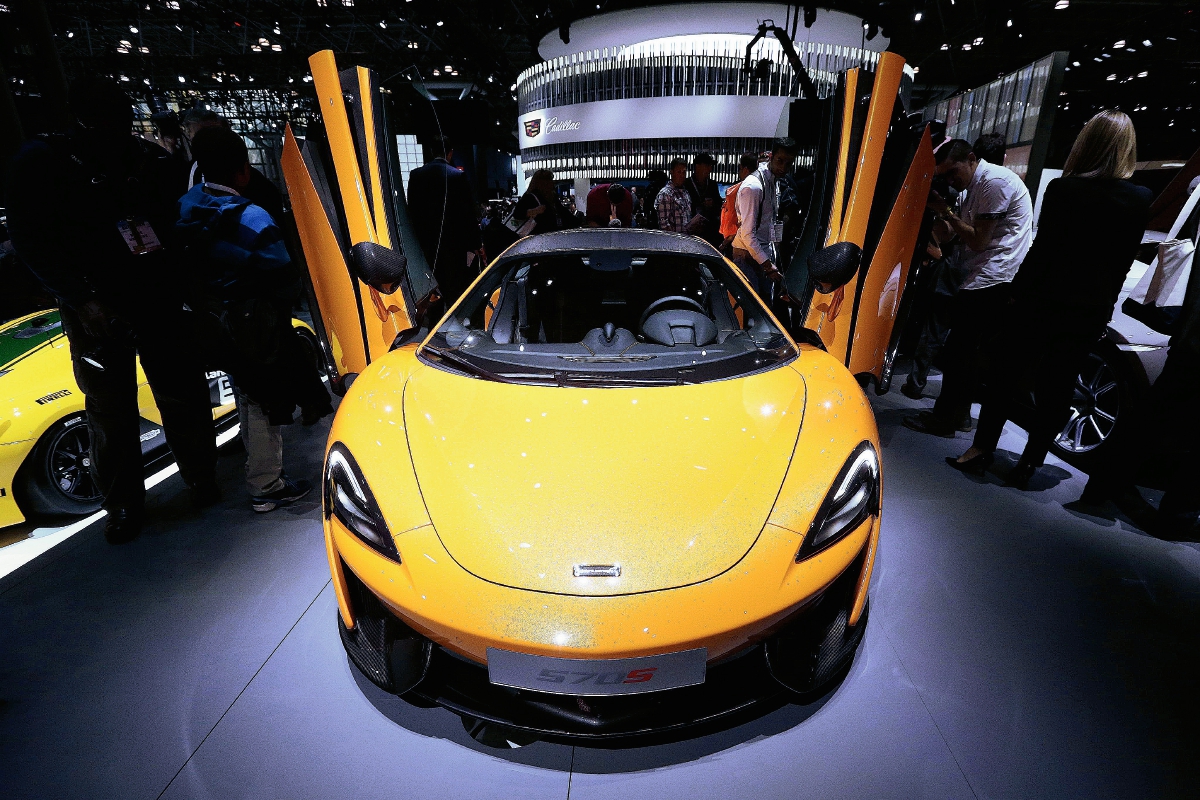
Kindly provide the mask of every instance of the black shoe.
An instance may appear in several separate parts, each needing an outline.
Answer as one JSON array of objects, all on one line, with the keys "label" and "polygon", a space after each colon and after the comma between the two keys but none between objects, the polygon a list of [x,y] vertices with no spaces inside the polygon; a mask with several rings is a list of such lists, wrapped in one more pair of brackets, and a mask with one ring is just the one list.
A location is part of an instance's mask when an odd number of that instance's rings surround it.
[{"label": "black shoe", "polygon": [[1039,468],[1035,465],[1026,463],[1018,461],[1018,462],[1005,478],[1005,484],[1023,490],[1027,490],[1029,482]]},{"label": "black shoe", "polygon": [[957,431],[962,432],[970,432],[973,427],[973,420],[969,411],[968,411],[960,421],[957,427]]},{"label": "black shoe", "polygon": [[324,406],[316,407],[303,407],[301,410],[301,422],[303,426],[310,426],[315,424],[324,417],[334,413],[334,410],[331,404],[326,403]]},{"label": "black shoe", "polygon": [[931,412],[923,412],[903,418],[902,422],[905,427],[918,432],[925,433],[943,438],[954,438],[956,433],[954,425],[947,425],[942,422]]},{"label": "black shoe", "polygon": [[295,480],[285,479],[284,486],[270,494],[251,497],[251,506],[256,513],[264,513],[269,512],[279,507],[288,505],[306,496],[312,489],[311,483],[302,479]]},{"label": "black shoe", "polygon": [[127,508],[118,508],[109,511],[105,527],[104,535],[107,542],[114,545],[128,543],[137,538],[141,531],[142,523],[142,518],[140,513]]},{"label": "black shoe", "polygon": [[994,454],[990,452],[983,452],[965,461],[959,461],[957,457],[946,457],[946,462],[956,469],[967,474],[982,476],[994,461]]},{"label": "black shoe", "polygon": [[221,500],[222,493],[215,481],[189,486],[192,506],[196,509],[202,509],[213,506]]},{"label": "black shoe", "polygon": [[923,398],[923,388],[910,383],[906,381],[900,388],[901,393],[910,399],[919,400]]}]

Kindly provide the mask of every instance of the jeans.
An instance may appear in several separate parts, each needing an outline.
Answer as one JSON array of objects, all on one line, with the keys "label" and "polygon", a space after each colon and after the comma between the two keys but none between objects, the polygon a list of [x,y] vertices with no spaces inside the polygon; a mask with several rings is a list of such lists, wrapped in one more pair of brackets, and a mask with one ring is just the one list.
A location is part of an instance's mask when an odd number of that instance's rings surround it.
[{"label": "jeans", "polygon": [[279,490],[284,486],[283,467],[283,446],[281,426],[271,426],[263,408],[238,390],[237,399],[241,437],[247,453],[246,468],[246,485],[251,496],[263,496]]},{"label": "jeans", "polygon": [[733,255],[732,260],[743,274],[750,285],[764,302],[766,304],[770,305],[772,281],[764,275],[761,267],[748,250],[733,248]]},{"label": "jeans", "polygon": [[923,325],[921,334],[913,356],[913,366],[906,382],[915,388],[923,390],[926,386],[929,372],[943,347],[949,332],[954,306],[954,296],[934,292],[931,297],[929,310]]},{"label": "jeans", "polygon": [[981,289],[963,289],[955,296],[951,327],[942,352],[943,367],[942,390],[933,407],[933,413],[939,422],[947,426],[958,424],[968,413],[980,377],[982,356],[986,346],[1004,332],[1010,297],[1010,284],[1004,283]]},{"label": "jeans", "polygon": [[205,372],[194,348],[185,312],[164,311],[162,300],[147,300],[140,313],[127,315],[133,332],[126,338],[96,338],[85,331],[77,315],[68,307],[61,308],[63,328],[69,343],[75,379],[84,396],[90,436],[91,475],[104,497],[101,505],[107,510],[126,509],[138,514],[144,503],[144,466],[140,441],[138,393],[135,355],[139,358],[162,419],[163,430],[184,480],[190,487],[214,482],[216,453],[213,421]]}]

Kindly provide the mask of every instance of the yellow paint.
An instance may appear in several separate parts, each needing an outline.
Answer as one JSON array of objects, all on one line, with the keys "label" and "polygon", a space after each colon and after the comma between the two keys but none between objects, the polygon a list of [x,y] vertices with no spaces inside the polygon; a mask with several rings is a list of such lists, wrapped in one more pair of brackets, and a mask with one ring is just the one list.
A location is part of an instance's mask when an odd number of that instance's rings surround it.
[{"label": "yellow paint", "polygon": [[[851,450],[864,438],[878,445],[874,422],[861,390],[842,365],[818,350],[803,346],[796,362],[756,376],[695,386],[638,389],[576,389],[494,384],[419,364],[413,347],[397,350],[364,370],[341,405],[329,437],[348,446],[371,485],[403,560],[399,565],[370,550],[333,519],[324,524],[342,619],[353,621],[340,570],[343,562],[402,619],[435,641],[481,663],[489,646],[550,655],[602,658],[642,655],[704,646],[713,660],[751,644],[837,578],[877,536],[875,519],[816,556],[797,565],[794,558],[813,515]],[[620,562],[621,579],[574,579],[572,564]]]},{"label": "yellow paint", "polygon": [[930,134],[927,128],[881,235],[863,285],[863,298],[859,309],[849,363],[852,374],[870,373],[878,377],[882,374],[883,359],[891,337],[902,291],[906,284],[923,218],[934,169],[934,162]]}]

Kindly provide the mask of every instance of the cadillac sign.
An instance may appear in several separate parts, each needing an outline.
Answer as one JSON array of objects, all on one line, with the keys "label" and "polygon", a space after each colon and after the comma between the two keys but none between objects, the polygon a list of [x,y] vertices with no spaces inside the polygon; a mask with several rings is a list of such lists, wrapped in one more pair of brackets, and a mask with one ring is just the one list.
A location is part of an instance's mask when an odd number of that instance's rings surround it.
[{"label": "cadillac sign", "polygon": [[[556,116],[546,121],[546,134],[575,131],[580,131],[581,122],[570,119],[560,119]],[[542,118],[537,118],[524,121],[525,132],[527,138],[536,138],[541,132]]]}]

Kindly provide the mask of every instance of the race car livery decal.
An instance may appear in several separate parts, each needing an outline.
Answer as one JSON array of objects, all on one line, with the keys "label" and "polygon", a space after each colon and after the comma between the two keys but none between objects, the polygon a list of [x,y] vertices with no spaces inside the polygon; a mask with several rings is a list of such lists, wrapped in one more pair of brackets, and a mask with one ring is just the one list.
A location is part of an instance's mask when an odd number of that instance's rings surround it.
[{"label": "race car livery decal", "polygon": [[68,389],[62,389],[43,396],[36,399],[36,403],[40,405],[44,405],[72,394],[72,392]]}]

